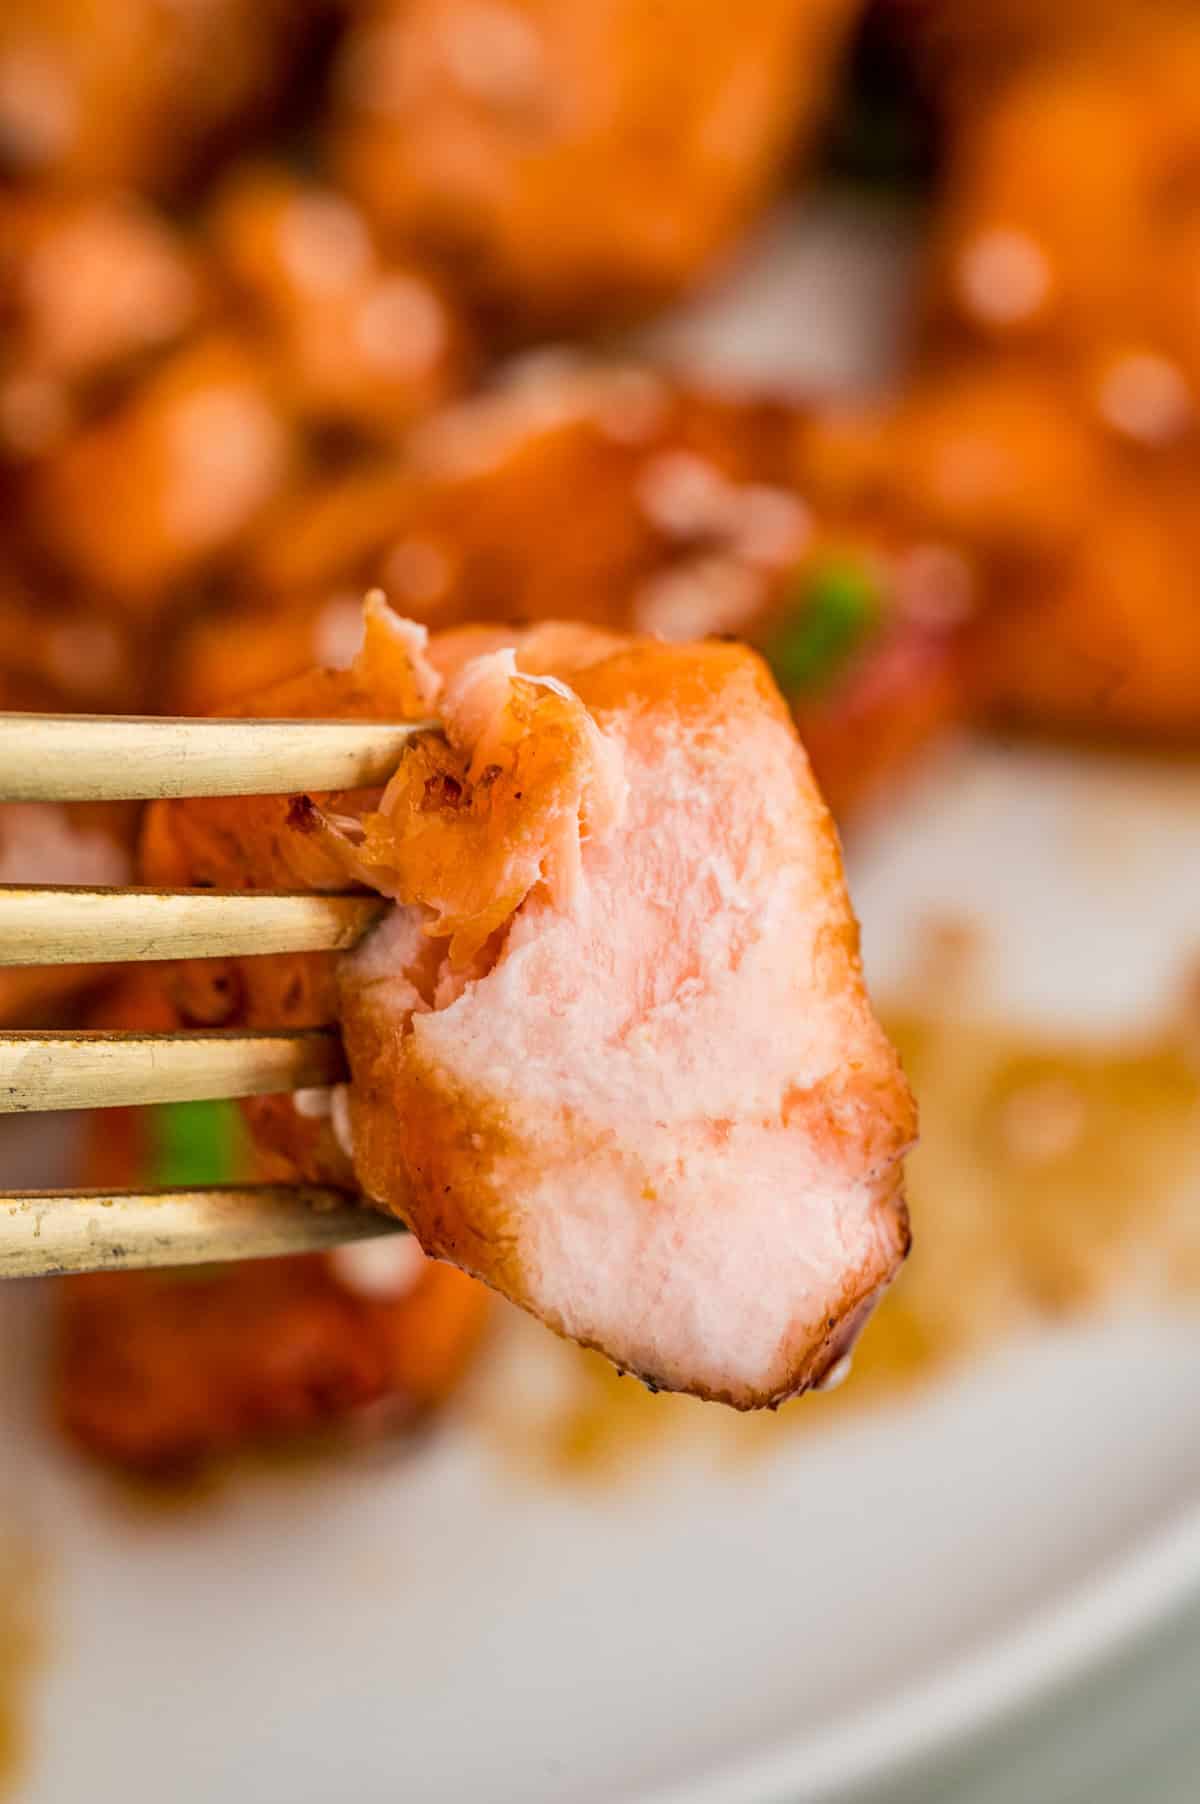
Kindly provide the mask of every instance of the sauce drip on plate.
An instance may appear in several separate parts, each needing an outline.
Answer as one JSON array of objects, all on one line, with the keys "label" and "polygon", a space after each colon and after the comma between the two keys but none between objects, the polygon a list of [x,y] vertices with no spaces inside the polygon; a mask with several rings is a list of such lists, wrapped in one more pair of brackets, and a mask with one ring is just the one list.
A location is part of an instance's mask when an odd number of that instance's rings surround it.
[{"label": "sauce drip on plate", "polygon": [[651,1395],[599,1357],[556,1345],[528,1345],[529,1406],[487,1394],[482,1421],[521,1462],[574,1477],[618,1478],[636,1472],[659,1447],[697,1440],[717,1458],[766,1453],[784,1429],[812,1430],[865,1403],[875,1403],[955,1362],[978,1358],[1007,1336],[1109,1307],[1159,1307],[1200,1293],[1200,1054],[1183,1023],[1139,1042],[1073,1044],[914,1006],[884,1020],[920,1102],[922,1133],[908,1170],[915,1245],[909,1261],[857,1345],[849,1382],[760,1419],[730,1417],[687,1399]]},{"label": "sauce drip on plate", "polygon": [[0,1796],[13,1795],[26,1755],[25,1712],[27,1688],[38,1654],[35,1614],[37,1571],[26,1542],[0,1540]]}]

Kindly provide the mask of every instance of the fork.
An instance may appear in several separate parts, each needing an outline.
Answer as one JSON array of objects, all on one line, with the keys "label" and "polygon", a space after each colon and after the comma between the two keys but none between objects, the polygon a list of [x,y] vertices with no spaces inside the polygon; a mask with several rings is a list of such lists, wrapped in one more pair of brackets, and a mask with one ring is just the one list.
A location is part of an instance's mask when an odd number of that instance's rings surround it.
[{"label": "fork", "polygon": [[[4,713],[0,715],[0,802],[77,802],[271,794],[375,786],[388,780],[413,735],[436,729],[437,722],[169,718]],[[0,1191],[0,1277],[193,1264],[316,1250],[406,1230],[341,1190],[316,1185],[256,1184],[171,1189]],[[380,917],[384,901],[366,894],[8,885],[0,885],[0,966],[189,959],[348,949]],[[332,1085],[348,1076],[340,1043],[333,1030],[150,1032],[62,1030],[0,1033],[0,1114],[246,1097]]]}]

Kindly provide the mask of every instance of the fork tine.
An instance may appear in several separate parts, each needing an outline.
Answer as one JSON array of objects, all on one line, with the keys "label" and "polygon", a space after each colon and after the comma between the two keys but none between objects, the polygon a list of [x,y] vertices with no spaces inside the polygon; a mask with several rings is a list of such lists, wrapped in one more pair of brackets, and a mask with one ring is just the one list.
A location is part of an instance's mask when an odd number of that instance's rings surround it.
[{"label": "fork tine", "polygon": [[0,1114],[241,1097],[331,1085],[345,1079],[347,1072],[339,1039],[329,1030],[311,1029],[294,1032],[215,1030],[185,1033],[157,1033],[60,1030],[0,1033]]},{"label": "fork tine", "polygon": [[0,801],[103,801],[231,795],[278,794],[369,786],[385,782],[395,769],[408,742],[417,734],[437,729],[437,722],[399,723],[368,721],[121,717],[0,712]]},{"label": "fork tine", "polygon": [[99,889],[76,886],[0,885],[0,967],[240,956],[344,949],[352,947],[387,907],[382,898],[364,895],[204,890]]},{"label": "fork tine", "polygon": [[229,1188],[146,1191],[82,1191],[0,1192],[0,1278],[48,1276],[79,1272],[173,1266],[318,1251],[341,1244],[406,1231],[401,1223],[372,1211],[341,1191],[316,1187],[260,1184]]}]

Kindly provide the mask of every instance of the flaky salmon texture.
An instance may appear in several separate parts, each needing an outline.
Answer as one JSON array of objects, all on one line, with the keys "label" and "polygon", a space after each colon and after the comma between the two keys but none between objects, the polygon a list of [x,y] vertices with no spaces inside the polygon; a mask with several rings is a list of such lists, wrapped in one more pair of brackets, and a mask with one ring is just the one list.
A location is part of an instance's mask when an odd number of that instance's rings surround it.
[{"label": "flaky salmon texture", "polygon": [[257,699],[249,711],[437,716],[445,730],[418,736],[383,794],[161,805],[149,831],[151,875],[196,881],[370,885],[396,903],[378,927],[329,974],[286,982],[286,960],[247,961],[250,1016],[303,989],[310,1021],[336,1007],[353,1080],[325,1122],[307,1101],[290,1146],[297,1170],[347,1181],[408,1223],[427,1253],[450,1260],[647,1383],[745,1407],[775,1404],[821,1381],[842,1358],[908,1249],[901,1160],[915,1133],[914,1106],[896,1057],[869,1008],[836,836],[783,703],[757,655],[735,644],[669,645],[551,623],[522,632],[470,627],[433,638],[370,601],[363,649],[351,671],[317,675]]}]

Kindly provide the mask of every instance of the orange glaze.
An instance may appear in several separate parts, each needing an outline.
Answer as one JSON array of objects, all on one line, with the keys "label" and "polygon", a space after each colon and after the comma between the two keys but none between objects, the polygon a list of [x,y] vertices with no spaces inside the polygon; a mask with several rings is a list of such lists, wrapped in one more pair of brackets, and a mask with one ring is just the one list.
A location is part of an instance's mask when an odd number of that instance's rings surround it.
[{"label": "orange glaze", "polygon": [[355,22],[339,58],[328,147],[335,172],[395,243],[414,245],[444,263],[467,289],[519,331],[577,326],[659,304],[695,283],[728,248],[778,175],[797,138],[810,135],[826,104],[833,63],[857,10],[851,0],[750,0],[735,13],[716,0],[486,0],[384,0]]},{"label": "orange glaze", "polygon": [[998,366],[990,352],[943,363],[933,360],[906,393],[852,422],[835,421],[809,432],[804,459],[836,463],[846,502],[954,552],[970,571],[981,602],[968,625],[969,683],[979,707],[1041,725],[1193,742],[1200,731],[1200,528],[1191,500],[1200,460],[1190,427],[1178,443],[1138,448],[1088,416],[1064,382],[1031,355]]},{"label": "orange glaze", "polygon": [[0,292],[5,295],[2,370],[0,374],[0,454],[17,460],[43,455],[78,426],[107,384],[132,372],[195,327],[210,297],[198,260],[183,236],[131,196],[112,192],[65,196],[16,192],[0,196]]},{"label": "orange glaze", "polygon": [[248,343],[226,333],[190,343],[162,364],[112,411],[41,463],[30,476],[30,525],[44,549],[73,580],[142,618],[179,603],[181,590],[232,561],[249,532],[283,491],[300,453],[284,393]]},{"label": "orange glaze", "polygon": [[732,399],[682,387],[648,368],[557,355],[523,359],[489,392],[435,415],[415,434],[407,457],[373,462],[302,492],[258,538],[247,568],[245,605],[212,609],[192,622],[178,642],[168,693],[181,711],[205,711],[312,664],[347,664],[357,646],[361,590],[378,583],[397,610],[440,630],[468,620],[520,623],[569,615],[607,629],[652,633],[671,640],[713,635],[745,637],[768,648],[804,621],[809,585],[829,560],[859,564],[878,594],[879,616],[848,656],[788,693],[823,787],[840,819],[869,798],[962,714],[962,630],[974,607],[971,579],[938,581],[947,561],[912,533],[849,510],[828,471],[797,464],[793,442],[809,415],[771,397]]},{"label": "orange glaze", "polygon": [[[918,368],[887,429],[890,488],[907,484],[915,508],[953,514],[965,548],[985,556],[989,596],[976,646],[975,681],[981,702],[997,713],[1055,726],[1194,742],[1200,731],[1200,534],[1194,497],[1200,477],[1200,323],[1195,300],[1200,258],[1200,31],[1193,9],[1164,5],[1039,10],[1031,44],[994,62],[951,124],[944,196],[934,221]],[[978,9],[984,45],[990,9]]]},{"label": "orange glaze", "polygon": [[463,387],[473,361],[466,325],[443,285],[414,261],[382,257],[363,213],[338,190],[298,179],[282,168],[266,164],[242,166],[228,179],[210,210],[207,236],[220,273],[226,277],[266,355],[277,365],[293,407],[313,425],[361,433],[367,441],[395,439],[409,424]]},{"label": "orange glaze", "polygon": [[0,171],[13,178],[46,185],[136,187],[168,192],[193,173],[197,165],[245,125],[255,123],[277,91],[309,12],[307,5],[280,0],[207,0],[203,6],[163,6],[159,0],[130,0],[98,5],[92,0],[6,0],[0,15]]}]

